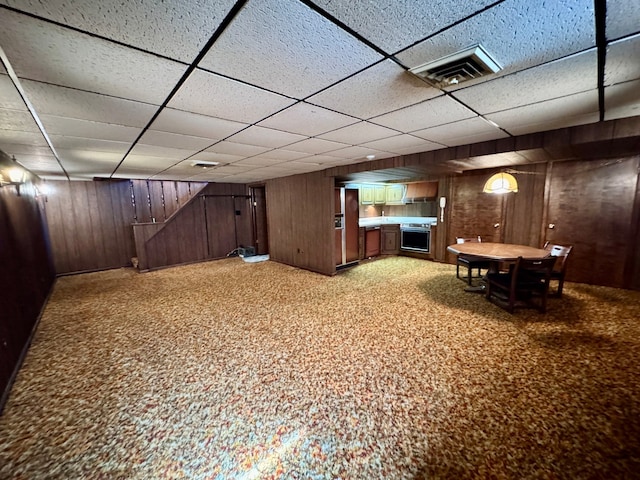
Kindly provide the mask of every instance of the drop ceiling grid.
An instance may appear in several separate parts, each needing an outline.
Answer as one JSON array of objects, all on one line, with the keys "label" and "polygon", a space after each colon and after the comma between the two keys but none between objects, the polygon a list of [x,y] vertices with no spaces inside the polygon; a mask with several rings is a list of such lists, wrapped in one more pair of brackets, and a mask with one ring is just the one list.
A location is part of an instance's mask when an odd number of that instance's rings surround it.
[{"label": "drop ceiling grid", "polygon": [[125,2],[118,0],[90,0],[44,1],[34,0],[0,0],[0,3],[70,27],[187,63],[191,63],[195,58],[236,2],[236,0],[200,0],[196,2],[181,1],[163,2],[162,6],[153,0],[141,0]]},{"label": "drop ceiling grid", "polygon": [[[557,59],[595,46],[594,17],[593,0],[579,0],[551,2],[531,2],[527,0],[508,0],[438,34],[397,55],[397,57],[406,67],[411,68],[443,57],[475,44],[482,44],[504,69],[491,77],[494,78]],[[471,82],[483,82],[482,78]],[[456,86],[447,89],[455,90]]]},{"label": "drop ceiling grid", "polygon": [[640,115],[640,79],[627,82],[605,87],[605,120],[609,120]]},{"label": "drop ceiling grid", "polygon": [[0,42],[19,77],[137,101],[160,104],[164,101],[186,69],[185,65],[160,58],[97,38],[29,17],[5,10],[0,18]]},{"label": "drop ceiling grid", "polygon": [[346,32],[297,0],[264,0],[260,2],[251,1],[246,4],[231,24],[222,34],[200,63],[199,67],[215,72],[288,96],[301,99],[382,59],[380,55]]}]

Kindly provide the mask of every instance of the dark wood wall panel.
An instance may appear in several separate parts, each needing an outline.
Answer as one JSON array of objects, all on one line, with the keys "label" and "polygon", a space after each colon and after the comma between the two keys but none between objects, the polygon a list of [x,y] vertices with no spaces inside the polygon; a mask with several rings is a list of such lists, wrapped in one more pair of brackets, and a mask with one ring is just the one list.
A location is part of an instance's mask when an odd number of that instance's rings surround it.
[{"label": "dark wood wall panel", "polygon": [[334,251],[334,237],[333,212],[334,179],[320,172],[271,180],[266,181],[267,212],[270,249],[270,257],[276,261],[326,274],[335,274]]},{"label": "dark wood wall panel", "polygon": [[129,180],[80,182],[50,182],[53,191],[44,203],[47,217],[55,266],[58,274],[120,267],[129,264],[135,252],[131,227],[134,217],[134,211]]},{"label": "dark wood wall panel", "polygon": [[639,156],[625,159],[580,162],[557,162],[553,163],[548,204],[548,223],[554,224],[554,229],[547,228],[547,239],[554,243],[574,244],[567,270],[567,280],[579,282],[630,288],[630,279],[625,279],[625,265],[632,264],[637,261],[637,236],[634,243],[630,233],[638,229],[634,223],[636,194],[638,187]]},{"label": "dark wood wall panel", "polygon": [[[32,184],[21,185],[20,197],[12,186],[0,188],[0,293],[1,297],[0,320],[0,413],[7,398],[12,380],[26,350],[31,334],[55,279],[54,269],[51,260],[44,218]],[[4,159],[4,154],[0,153],[0,162]]]},{"label": "dark wood wall panel", "polygon": [[211,258],[223,258],[237,247],[236,236],[235,231],[234,198],[230,196],[208,196],[203,198],[205,199],[205,209],[208,240],[208,256]]}]

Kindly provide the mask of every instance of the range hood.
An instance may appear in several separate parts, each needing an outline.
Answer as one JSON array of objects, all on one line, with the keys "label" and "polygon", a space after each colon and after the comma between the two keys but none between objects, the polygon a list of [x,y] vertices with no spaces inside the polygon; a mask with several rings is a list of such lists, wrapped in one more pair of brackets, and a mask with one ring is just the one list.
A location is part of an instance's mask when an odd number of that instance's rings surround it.
[{"label": "range hood", "polygon": [[415,182],[406,184],[405,203],[420,203],[428,201],[433,201],[437,198],[438,190],[438,184],[437,180],[432,182]]}]

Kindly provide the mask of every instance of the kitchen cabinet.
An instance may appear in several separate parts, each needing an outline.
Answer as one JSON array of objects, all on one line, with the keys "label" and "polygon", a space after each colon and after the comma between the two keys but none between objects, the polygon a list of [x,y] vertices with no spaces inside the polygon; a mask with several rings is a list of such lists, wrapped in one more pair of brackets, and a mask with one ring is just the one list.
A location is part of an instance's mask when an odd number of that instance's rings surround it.
[{"label": "kitchen cabinet", "polygon": [[434,199],[437,197],[438,189],[438,182],[434,181],[435,182],[422,182],[408,183],[406,186],[406,192],[405,199],[409,201],[424,201],[427,199]]},{"label": "kitchen cabinet", "polygon": [[365,252],[364,254],[365,258],[368,258],[380,255],[381,245],[381,231],[380,227],[371,227],[366,229],[365,234]]},{"label": "kitchen cabinet", "polygon": [[377,204],[384,204],[386,201],[386,187],[383,185],[376,185],[378,186],[374,186],[374,203]]},{"label": "kitchen cabinet", "polygon": [[400,229],[399,225],[383,225],[381,228],[381,243],[380,254],[398,254],[400,250]]},{"label": "kitchen cabinet", "polygon": [[391,205],[398,205],[404,203],[405,186],[401,184],[396,185],[386,185],[386,204]]},{"label": "kitchen cabinet", "polygon": [[375,191],[374,186],[370,185],[360,185],[359,191],[360,203],[364,205],[370,205],[374,203],[375,195]]}]

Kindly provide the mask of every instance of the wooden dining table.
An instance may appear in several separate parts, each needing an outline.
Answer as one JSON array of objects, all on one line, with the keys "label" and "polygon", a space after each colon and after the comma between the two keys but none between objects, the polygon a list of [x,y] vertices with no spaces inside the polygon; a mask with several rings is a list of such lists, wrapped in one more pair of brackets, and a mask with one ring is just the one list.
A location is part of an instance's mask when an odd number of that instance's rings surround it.
[{"label": "wooden dining table", "polygon": [[[448,251],[457,255],[470,255],[487,259],[490,263],[489,272],[497,272],[499,269],[499,264],[504,263],[515,262],[520,257],[531,259],[541,259],[549,256],[550,252],[546,250],[534,247],[524,245],[487,242],[466,242],[461,244],[456,243],[447,247]],[[466,286],[465,291],[470,292],[481,293],[485,291],[486,287],[482,280],[479,286]]]}]

